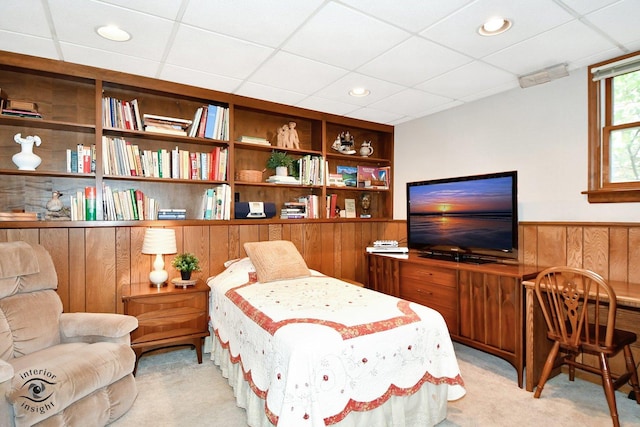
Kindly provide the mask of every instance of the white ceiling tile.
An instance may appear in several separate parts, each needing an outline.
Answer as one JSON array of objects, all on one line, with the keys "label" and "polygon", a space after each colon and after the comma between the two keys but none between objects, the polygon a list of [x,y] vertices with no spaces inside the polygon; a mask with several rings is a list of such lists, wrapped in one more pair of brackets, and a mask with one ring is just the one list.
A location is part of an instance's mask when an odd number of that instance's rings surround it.
[{"label": "white ceiling tile", "polygon": [[[458,51],[476,58],[481,58],[489,54],[526,39],[540,32],[548,30],[572,19],[571,15],[551,0],[520,1],[506,0],[478,0],[419,34]],[[478,34],[477,30],[486,20],[496,16],[500,16],[513,20],[513,25],[510,30],[497,36],[487,37]]]},{"label": "white ceiling tile", "polygon": [[330,2],[315,15],[283,45],[283,50],[333,65],[351,69],[357,67],[373,58],[408,37],[408,33],[339,4]]},{"label": "white ceiling tile", "polygon": [[613,47],[610,42],[578,21],[572,21],[564,25],[560,26],[495,53],[484,58],[486,62],[519,75],[530,73],[561,63],[566,63],[583,58],[594,51],[604,51]]},{"label": "white ceiling tile", "polygon": [[283,0],[267,2],[259,0],[246,0],[242,1],[232,0],[213,1],[209,0],[190,0],[183,18],[184,23],[192,25],[212,31],[230,35],[238,38],[273,47],[279,46],[322,4],[322,0]]},{"label": "white ceiling tile", "polygon": [[344,115],[360,108],[361,107],[355,105],[323,98],[312,96],[310,96],[297,103],[296,106],[312,110],[340,115]]},{"label": "white ceiling tile", "polygon": [[422,83],[415,87],[427,92],[456,99],[463,99],[496,87],[501,87],[506,84],[517,85],[517,78],[512,74],[496,68],[490,65],[479,62],[473,62]]},{"label": "white ceiling tile", "polygon": [[371,104],[370,107],[375,109],[392,111],[402,115],[407,115],[415,117],[419,117],[421,112],[452,101],[449,98],[431,94],[414,89],[408,89],[391,96],[381,101]]},{"label": "white ceiling tile", "polygon": [[61,43],[61,48],[66,61],[79,64],[89,65],[101,68],[107,68],[112,70],[150,77],[157,77],[157,73],[160,63],[139,57],[135,57],[97,49],[65,43]]},{"label": "white ceiling tile", "polygon": [[273,56],[250,77],[249,81],[278,88],[286,89],[309,95],[314,93],[326,85],[335,81],[344,75],[346,71],[340,68],[307,59],[285,52],[280,51]]},{"label": "white ceiling tile", "polygon": [[0,30],[0,50],[18,53],[26,53],[30,55],[53,59],[62,59],[59,56],[54,43],[50,38],[37,37],[33,36],[10,32]]},{"label": "white ceiling tile", "polygon": [[230,37],[210,32],[197,28],[185,25],[181,25],[176,35],[175,40],[166,59],[168,63],[202,71],[209,72],[224,76],[242,79],[248,76],[264,61],[272,54],[273,50],[267,47],[254,44]]},{"label": "white ceiling tile", "polygon": [[288,90],[254,83],[250,82],[246,82],[239,87],[234,93],[244,96],[258,99],[267,100],[288,105],[295,105],[304,99],[307,95]]},{"label": "white ceiling tile", "polygon": [[398,121],[403,119],[408,120],[412,119],[414,117],[408,117],[394,112],[377,110],[372,108],[361,108],[353,112],[345,115],[348,117],[356,118],[373,122],[378,123],[390,123]]},{"label": "white ceiling tile", "polygon": [[505,92],[512,89],[520,87],[518,80],[514,79],[513,80],[476,92],[470,94],[459,99],[465,103],[473,102],[473,101],[488,97],[498,93]]},{"label": "white ceiling tile", "polygon": [[[134,11],[127,10],[120,7],[98,2],[82,0],[48,0],[56,33],[60,42],[78,45],[83,45],[97,49],[159,61],[161,60],[173,27],[173,22],[169,20]],[[117,42],[108,40],[101,37],[95,32],[96,28],[107,24],[117,26],[131,34],[132,38],[127,42]],[[68,22],[74,22],[74,25],[67,25]]]},{"label": "white ceiling tile", "polygon": [[187,68],[176,65],[169,64],[165,64],[162,69],[158,77],[164,80],[176,82],[193,86],[205,88],[223,92],[231,93],[242,83],[242,79],[233,78],[219,75],[212,73]]},{"label": "white ceiling tile", "polygon": [[0,30],[5,30],[38,36],[51,38],[52,36],[43,5],[41,0],[3,0],[0,9]]},{"label": "white ceiling tile", "polygon": [[640,39],[640,26],[639,22],[640,16],[640,1],[636,0],[623,0],[612,5],[587,15],[587,19],[609,35],[616,41],[623,44],[636,41]]},{"label": "white ceiling tile", "polygon": [[[384,81],[358,73],[350,73],[332,83],[315,93],[316,96],[326,98],[358,105],[366,105],[384,98],[402,89],[402,86]],[[365,97],[354,97],[349,95],[349,91],[356,87],[362,87],[369,90],[370,94]]]},{"label": "white ceiling tile", "polygon": [[116,5],[125,8],[169,19],[175,19],[180,11],[181,5],[184,2],[177,0],[134,0],[136,1],[128,0],[98,0],[102,2]]},{"label": "white ceiling tile", "polygon": [[381,0],[374,1],[368,0],[342,0],[342,2],[379,19],[399,26],[412,32],[417,32],[429,26],[465,5],[474,0],[449,0],[445,1],[433,0],[404,0],[400,3],[391,1]]},{"label": "white ceiling tile", "polygon": [[411,38],[377,57],[373,60],[359,68],[360,72],[385,80],[407,86],[411,86],[460,66],[471,61],[472,59],[420,37],[411,37]]},{"label": "white ceiling tile", "polygon": [[586,14],[616,2],[620,0],[557,0],[580,14]]}]

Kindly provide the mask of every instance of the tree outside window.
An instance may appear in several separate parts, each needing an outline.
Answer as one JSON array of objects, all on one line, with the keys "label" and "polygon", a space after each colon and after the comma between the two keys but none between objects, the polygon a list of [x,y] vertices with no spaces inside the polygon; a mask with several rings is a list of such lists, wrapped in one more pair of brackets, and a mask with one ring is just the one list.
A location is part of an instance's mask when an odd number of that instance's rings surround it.
[{"label": "tree outside window", "polygon": [[586,193],[590,202],[625,202],[640,201],[640,54],[635,53],[593,65],[589,69],[589,189]]}]

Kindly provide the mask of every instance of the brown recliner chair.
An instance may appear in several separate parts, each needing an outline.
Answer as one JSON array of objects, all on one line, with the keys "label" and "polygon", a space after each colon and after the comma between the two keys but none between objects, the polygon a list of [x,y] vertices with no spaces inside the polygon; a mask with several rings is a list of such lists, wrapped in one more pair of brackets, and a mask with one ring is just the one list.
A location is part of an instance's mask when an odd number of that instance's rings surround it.
[{"label": "brown recliner chair", "polygon": [[111,423],[129,410],[138,394],[132,373],[135,362],[135,355],[130,346],[130,332],[137,327],[137,319],[131,316],[103,313],[62,313],[62,304],[56,292],[57,276],[51,257],[44,247],[23,242],[0,243],[0,426],[101,426]]}]

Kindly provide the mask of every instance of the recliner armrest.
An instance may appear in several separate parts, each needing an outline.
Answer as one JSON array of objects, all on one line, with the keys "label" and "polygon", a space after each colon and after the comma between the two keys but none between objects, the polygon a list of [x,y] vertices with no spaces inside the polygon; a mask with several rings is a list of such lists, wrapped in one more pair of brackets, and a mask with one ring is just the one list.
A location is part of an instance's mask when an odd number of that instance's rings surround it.
[{"label": "recliner armrest", "polygon": [[1,359],[0,360],[0,383],[11,380],[14,376],[14,370],[12,365]]},{"label": "recliner armrest", "polygon": [[104,341],[130,343],[130,332],[134,330],[138,327],[138,320],[133,316],[109,313],[86,313],[62,313],[60,319],[60,330],[62,342],[95,342]]}]

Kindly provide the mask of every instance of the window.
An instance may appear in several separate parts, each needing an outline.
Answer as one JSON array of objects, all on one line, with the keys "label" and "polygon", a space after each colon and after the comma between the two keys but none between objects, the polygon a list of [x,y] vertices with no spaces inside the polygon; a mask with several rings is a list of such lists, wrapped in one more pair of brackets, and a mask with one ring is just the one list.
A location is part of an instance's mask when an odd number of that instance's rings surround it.
[{"label": "window", "polygon": [[597,64],[589,67],[588,80],[589,118],[589,184],[587,194],[591,203],[616,202],[640,202],[640,53],[634,53]]}]

